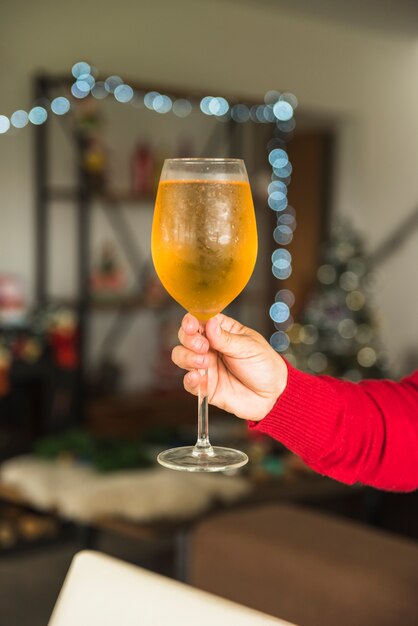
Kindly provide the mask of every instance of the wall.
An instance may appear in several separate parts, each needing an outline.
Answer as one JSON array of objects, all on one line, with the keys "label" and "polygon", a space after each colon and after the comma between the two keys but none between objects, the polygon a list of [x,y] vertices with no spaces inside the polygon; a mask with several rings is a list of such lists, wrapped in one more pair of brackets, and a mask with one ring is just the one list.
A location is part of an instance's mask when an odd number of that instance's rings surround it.
[{"label": "wall", "polygon": [[[297,94],[302,108],[336,120],[339,130],[337,178],[335,205],[340,213],[351,216],[364,232],[371,251],[414,208],[418,198],[418,178],[414,172],[418,162],[418,79],[418,38],[349,25],[285,10],[271,3],[227,2],[204,0],[154,0],[153,4],[142,0],[98,1],[64,3],[54,2],[28,3],[16,0],[5,9],[3,5],[0,23],[0,113],[10,114],[15,108],[26,108],[31,102],[31,78],[35,70],[67,71],[75,60],[88,59],[103,71],[141,78],[145,81],[196,88],[217,94],[237,93],[259,98],[268,89],[289,90]],[[32,237],[31,154],[31,131],[26,129],[13,136],[0,136],[1,188],[0,267],[31,275],[33,254]],[[416,312],[418,308],[418,292],[410,282],[418,260],[417,233],[384,268],[385,276],[378,300],[386,326],[387,344],[395,363],[399,365],[403,354],[416,340]],[[299,219],[303,219],[303,207],[298,207]]]}]

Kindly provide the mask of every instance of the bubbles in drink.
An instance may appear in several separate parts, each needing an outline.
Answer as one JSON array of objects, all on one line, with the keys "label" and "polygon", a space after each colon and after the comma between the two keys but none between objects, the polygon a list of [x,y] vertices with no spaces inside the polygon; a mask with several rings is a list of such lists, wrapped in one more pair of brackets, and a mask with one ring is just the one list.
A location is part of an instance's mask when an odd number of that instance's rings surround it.
[{"label": "bubbles in drink", "polygon": [[254,268],[257,251],[257,233],[251,193],[248,183],[231,181],[197,181],[165,181],[160,183],[156,204],[153,231],[152,252],[157,273],[168,292],[183,306],[202,320],[207,319],[222,310],[240,293],[247,283]]}]

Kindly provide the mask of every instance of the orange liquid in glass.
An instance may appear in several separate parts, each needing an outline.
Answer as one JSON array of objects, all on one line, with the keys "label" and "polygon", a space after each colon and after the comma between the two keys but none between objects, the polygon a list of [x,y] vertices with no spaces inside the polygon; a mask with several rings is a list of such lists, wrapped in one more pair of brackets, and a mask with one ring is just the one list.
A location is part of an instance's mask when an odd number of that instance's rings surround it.
[{"label": "orange liquid in glass", "polygon": [[246,285],[253,271],[257,254],[257,231],[253,204],[250,187],[247,182],[194,180],[196,181],[160,181],[157,195],[152,232],[152,256],[156,271],[164,287],[175,300],[200,320],[205,321],[222,310],[236,298]]}]

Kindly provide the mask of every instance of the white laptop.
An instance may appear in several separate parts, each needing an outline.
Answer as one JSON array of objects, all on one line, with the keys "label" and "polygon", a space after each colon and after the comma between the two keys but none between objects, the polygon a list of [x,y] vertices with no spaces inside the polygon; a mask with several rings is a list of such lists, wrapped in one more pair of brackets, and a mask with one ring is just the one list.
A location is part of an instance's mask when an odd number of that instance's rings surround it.
[{"label": "white laptop", "polygon": [[68,573],[48,626],[183,626],[187,624],[197,624],[203,626],[289,626],[289,623],[280,620],[164,577],[104,555],[90,551],[83,551],[75,556]]}]

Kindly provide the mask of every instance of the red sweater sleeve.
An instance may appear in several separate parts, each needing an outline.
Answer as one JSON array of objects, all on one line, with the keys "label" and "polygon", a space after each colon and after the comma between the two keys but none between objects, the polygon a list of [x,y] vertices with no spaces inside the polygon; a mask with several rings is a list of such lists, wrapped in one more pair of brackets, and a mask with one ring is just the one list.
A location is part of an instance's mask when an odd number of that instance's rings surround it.
[{"label": "red sweater sleeve", "polygon": [[359,482],[382,489],[398,491],[411,491],[418,488],[418,371],[399,382],[384,380],[371,380],[354,383],[325,376],[315,376],[301,372],[288,364],[288,380],[286,388],[268,415],[259,422],[250,423],[250,428],[273,437],[297,454],[314,470],[348,484]]}]

